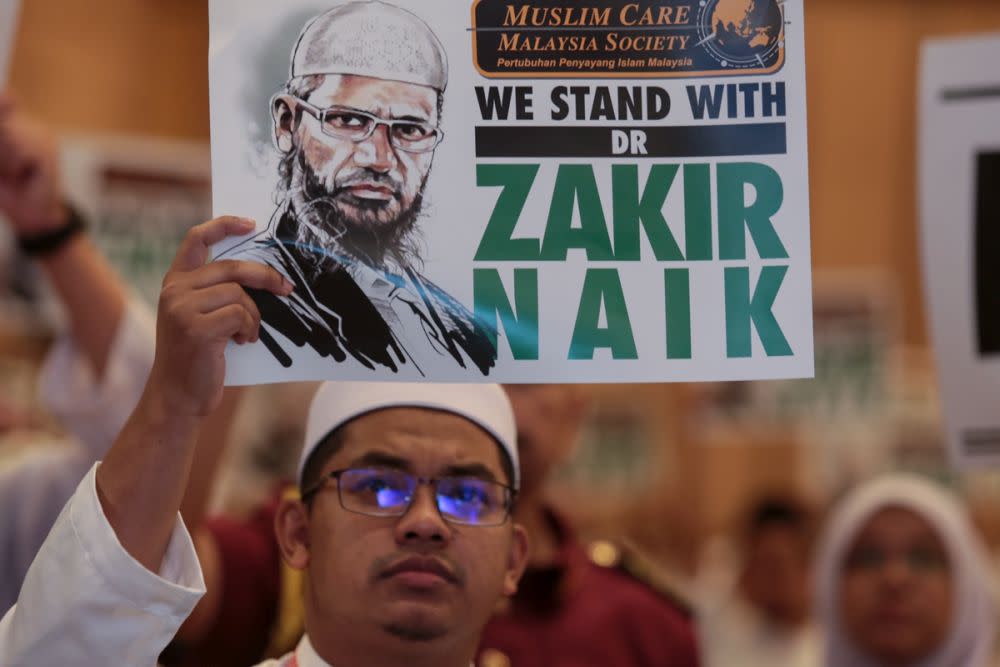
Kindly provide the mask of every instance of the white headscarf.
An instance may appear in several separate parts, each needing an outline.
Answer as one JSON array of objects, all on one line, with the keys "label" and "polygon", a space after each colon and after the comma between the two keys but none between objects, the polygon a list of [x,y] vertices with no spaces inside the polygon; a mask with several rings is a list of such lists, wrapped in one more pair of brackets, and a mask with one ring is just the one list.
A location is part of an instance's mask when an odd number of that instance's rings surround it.
[{"label": "white headscarf", "polygon": [[816,575],[816,594],[817,614],[826,635],[825,667],[875,667],[877,663],[858,649],[846,635],[840,617],[838,588],[846,552],[866,522],[878,512],[888,507],[899,507],[912,511],[928,522],[938,534],[948,553],[954,585],[954,606],[950,632],[942,645],[929,656],[911,667],[982,667],[987,664],[993,652],[996,618],[993,577],[986,551],[960,502],[941,487],[915,475],[895,474],[884,476],[863,484],[851,491],[834,509],[821,540]]}]

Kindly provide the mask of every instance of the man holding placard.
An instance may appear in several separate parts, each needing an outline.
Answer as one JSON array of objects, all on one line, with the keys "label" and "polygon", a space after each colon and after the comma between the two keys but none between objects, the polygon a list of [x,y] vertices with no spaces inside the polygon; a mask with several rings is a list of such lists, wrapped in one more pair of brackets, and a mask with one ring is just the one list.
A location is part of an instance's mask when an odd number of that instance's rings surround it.
[{"label": "man holding placard", "polygon": [[[474,655],[480,632],[500,595],[513,594],[527,558],[526,533],[509,518],[518,485],[516,432],[509,402],[499,386],[384,384],[324,384],[312,405],[299,480],[305,500],[288,500],[279,511],[276,527],[284,558],[293,567],[307,571],[306,638],[277,664],[287,667],[430,665],[465,667]],[[197,433],[221,399],[225,344],[255,341],[260,314],[238,286],[287,295],[293,287],[272,268],[241,261],[205,263],[211,244],[252,229],[250,221],[222,217],[191,230],[164,282],[158,317],[157,355],[142,400],[103,463],[91,470],[62,514],[28,574],[17,605],[0,621],[0,663],[7,665],[90,664],[152,665],[205,589],[191,540],[177,514],[191,468]]]}]

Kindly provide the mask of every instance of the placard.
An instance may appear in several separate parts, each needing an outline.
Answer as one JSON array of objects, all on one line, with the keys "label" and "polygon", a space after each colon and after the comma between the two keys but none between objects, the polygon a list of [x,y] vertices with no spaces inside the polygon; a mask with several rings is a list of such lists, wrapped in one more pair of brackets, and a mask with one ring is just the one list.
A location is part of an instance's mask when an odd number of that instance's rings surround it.
[{"label": "placard", "polygon": [[970,38],[930,40],[922,48],[920,107],[919,203],[925,291],[952,460],[959,465],[1000,464],[1000,414],[995,403],[1000,385],[1000,216],[1000,73],[995,65],[1000,57],[1000,34]]},{"label": "placard", "polygon": [[264,319],[260,344],[229,347],[226,380],[232,384],[326,378],[528,382],[643,382],[806,377],[813,373],[803,17],[801,1],[733,0],[580,3],[575,0],[477,1],[458,12],[461,2],[402,0],[341,3],[212,0],[210,64],[214,213],[253,217],[257,233],[216,247],[215,257],[269,263],[297,284],[290,298],[253,293]]}]

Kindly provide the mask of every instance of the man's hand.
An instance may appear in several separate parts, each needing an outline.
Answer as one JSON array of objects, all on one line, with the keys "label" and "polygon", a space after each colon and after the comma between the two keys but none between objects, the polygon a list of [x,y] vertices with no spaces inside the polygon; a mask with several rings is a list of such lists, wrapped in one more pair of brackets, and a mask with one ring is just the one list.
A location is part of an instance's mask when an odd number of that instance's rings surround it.
[{"label": "man's hand", "polygon": [[60,187],[57,143],[51,133],[19,111],[9,93],[0,92],[0,211],[8,217],[18,236],[31,236],[49,231],[65,223],[66,215]]},{"label": "man's hand", "polygon": [[286,296],[293,288],[274,268],[253,262],[223,261],[206,264],[211,246],[229,236],[247,234],[255,228],[251,221],[233,217],[220,217],[189,230],[162,285],[157,321],[156,357],[141,400],[97,471],[97,490],[104,513],[123,547],[146,568],[157,572],[174,528],[191,472],[197,437],[205,417],[222,399],[224,373],[224,349],[230,338],[240,343],[257,340],[260,314],[242,286],[251,287]]},{"label": "man's hand", "polygon": [[211,246],[229,236],[247,234],[255,229],[252,221],[234,217],[220,217],[191,229],[183,241],[173,263],[164,280],[158,308],[156,354],[147,389],[147,399],[153,399],[167,417],[197,417],[209,414],[221,400],[225,370],[224,347],[231,338],[239,344],[257,341],[260,317],[258,308],[242,287],[262,289],[281,295],[288,295],[294,286],[272,267],[254,262],[223,260],[206,264]]}]

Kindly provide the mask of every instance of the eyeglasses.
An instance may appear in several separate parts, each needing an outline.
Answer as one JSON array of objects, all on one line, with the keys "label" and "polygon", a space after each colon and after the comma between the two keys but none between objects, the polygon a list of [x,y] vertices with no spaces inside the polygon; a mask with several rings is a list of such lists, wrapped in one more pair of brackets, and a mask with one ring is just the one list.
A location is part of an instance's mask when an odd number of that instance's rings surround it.
[{"label": "eyeglasses", "polygon": [[503,524],[507,520],[514,495],[511,488],[498,482],[475,477],[450,477],[430,478],[414,476],[401,470],[386,468],[350,468],[331,472],[312,487],[302,492],[302,499],[307,502],[331,479],[337,480],[340,504],[345,510],[370,516],[391,517],[404,515],[412,503],[418,483],[433,485],[437,507],[442,517],[450,523],[475,526],[495,526]]},{"label": "eyeglasses", "polygon": [[387,120],[361,110],[338,106],[321,109],[300,98],[296,98],[300,106],[319,121],[324,135],[347,139],[357,143],[367,140],[381,124],[388,128],[389,141],[392,146],[407,152],[420,153],[432,150],[444,139],[444,132],[439,128],[427,123],[408,119],[404,120]]}]

